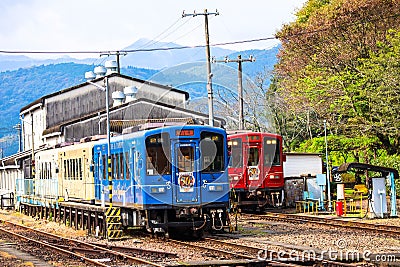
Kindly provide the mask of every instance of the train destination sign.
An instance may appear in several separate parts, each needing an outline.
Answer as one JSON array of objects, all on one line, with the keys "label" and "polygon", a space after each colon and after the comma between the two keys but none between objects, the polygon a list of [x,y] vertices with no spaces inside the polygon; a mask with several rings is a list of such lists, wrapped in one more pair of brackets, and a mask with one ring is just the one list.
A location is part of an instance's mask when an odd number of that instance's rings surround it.
[{"label": "train destination sign", "polygon": [[186,130],[176,130],[176,136],[193,136],[194,134],[194,130],[192,129],[188,129]]}]

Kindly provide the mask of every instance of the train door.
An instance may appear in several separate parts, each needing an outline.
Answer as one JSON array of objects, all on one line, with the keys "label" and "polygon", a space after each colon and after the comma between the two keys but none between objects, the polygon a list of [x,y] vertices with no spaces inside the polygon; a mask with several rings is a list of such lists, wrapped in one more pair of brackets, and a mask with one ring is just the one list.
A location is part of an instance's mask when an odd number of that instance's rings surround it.
[{"label": "train door", "polygon": [[97,147],[97,148],[95,152],[95,162],[97,166],[96,166],[95,181],[95,195],[97,200],[103,200],[108,201],[109,192],[108,171],[108,166],[107,162],[108,160],[106,152],[107,148],[106,146]]},{"label": "train door", "polygon": [[174,154],[173,175],[174,183],[173,202],[176,204],[180,204],[191,203],[189,204],[199,203],[200,199],[199,192],[198,188],[200,184],[198,173],[198,157],[196,147],[194,143],[184,143],[180,142],[175,144],[174,149]]},{"label": "train door", "polygon": [[101,199],[101,184],[104,166],[102,160],[102,156],[101,152],[96,152],[94,155],[94,159],[95,167],[94,172],[95,194],[95,198],[97,199]]},{"label": "train door", "polygon": [[136,164],[138,160],[136,149],[133,146],[130,151],[128,165],[127,173],[129,173],[130,180],[128,179],[130,182],[128,189],[128,193],[127,200],[130,203],[136,203],[135,193],[136,185],[136,180],[139,179],[139,172],[138,174],[139,169],[138,169]]},{"label": "train door", "polygon": [[261,150],[259,145],[248,145],[245,147],[247,163],[246,166],[246,172],[247,180],[246,180],[248,188],[251,190],[259,188],[262,184],[262,180],[260,175],[261,159],[260,160],[261,153],[260,155]]}]

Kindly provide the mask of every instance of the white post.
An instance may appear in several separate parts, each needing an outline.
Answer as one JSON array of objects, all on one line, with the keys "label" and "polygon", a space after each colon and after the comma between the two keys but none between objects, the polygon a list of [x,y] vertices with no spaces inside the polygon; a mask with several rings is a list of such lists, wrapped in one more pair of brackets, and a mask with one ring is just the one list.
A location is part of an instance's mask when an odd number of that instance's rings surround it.
[{"label": "white post", "polygon": [[331,212],[332,210],[331,196],[330,189],[330,172],[329,165],[328,150],[327,137],[326,120],[324,120],[324,127],[325,143],[326,161],[326,168],[327,186],[327,190],[328,198],[327,196],[328,204],[328,211]]}]

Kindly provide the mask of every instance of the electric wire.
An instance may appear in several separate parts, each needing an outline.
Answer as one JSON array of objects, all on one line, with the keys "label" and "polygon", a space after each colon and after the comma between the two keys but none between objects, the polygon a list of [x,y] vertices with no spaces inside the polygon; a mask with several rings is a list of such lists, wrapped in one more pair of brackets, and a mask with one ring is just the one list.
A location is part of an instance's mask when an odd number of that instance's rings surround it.
[{"label": "electric wire", "polygon": [[200,22],[196,27],[183,34],[176,38],[172,41],[171,42],[173,43],[182,38],[188,35],[196,30],[202,26],[202,25]]},{"label": "electric wire", "polygon": [[[9,54],[95,54],[104,53],[104,54],[108,53],[117,52],[112,50],[104,51],[87,50],[85,51],[44,51],[22,50],[0,50],[0,53]],[[139,49],[133,49],[119,50],[118,52],[132,53],[137,52],[150,52],[155,51],[172,50],[176,50],[196,48],[203,48],[207,45],[195,45],[193,46],[187,46],[165,47],[161,48]],[[274,37],[265,37],[267,38],[262,38],[246,40],[227,42],[220,43],[210,44],[210,46],[221,46],[235,44],[239,44],[246,43],[264,41],[277,39]]]},{"label": "electric wire", "polygon": [[[210,44],[210,46],[222,46],[236,44],[240,44],[272,40],[289,39],[289,38],[307,35],[325,31],[331,30],[331,27],[326,27],[315,30],[309,31],[305,31],[297,33],[277,36],[277,35],[266,37],[251,39],[235,41],[218,43]],[[92,50],[80,51],[44,51],[22,50],[0,50],[0,53],[7,54],[90,54],[109,53],[117,52],[113,50],[105,51],[96,51]],[[130,53],[141,52],[147,52],[169,50],[176,50],[196,48],[201,48],[207,45],[195,45],[193,46],[182,46],[170,47],[142,49],[129,49],[117,51],[120,52]],[[367,22],[371,22],[398,17],[400,16],[400,12],[386,17],[381,17],[368,20],[357,21],[339,25],[333,28],[340,28],[352,26],[363,23]]]},{"label": "electric wire", "polygon": [[[179,18],[170,26],[165,30],[159,34],[155,37],[150,40],[146,43],[142,45],[139,49],[141,48],[145,48],[149,46],[154,45],[161,42],[163,40],[170,36],[172,33],[176,31],[182,27],[190,21],[190,19],[185,21],[184,22],[184,23],[180,25],[170,33],[169,32],[166,36],[160,37],[165,34],[171,29],[180,21],[182,21],[181,18]],[[157,38],[161,38],[160,39],[157,40]]]}]

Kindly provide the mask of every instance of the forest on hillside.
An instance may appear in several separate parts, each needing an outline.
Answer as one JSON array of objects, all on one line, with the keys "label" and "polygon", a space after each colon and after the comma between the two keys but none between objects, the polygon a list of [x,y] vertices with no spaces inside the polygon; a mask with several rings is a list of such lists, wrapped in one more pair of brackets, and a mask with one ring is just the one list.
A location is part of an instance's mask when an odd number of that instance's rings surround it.
[{"label": "forest on hillside", "polygon": [[400,47],[400,0],[310,0],[297,12],[295,21],[284,26],[277,34],[282,44],[273,75],[273,80],[266,95],[273,109],[275,129],[284,136],[286,151],[318,152],[323,153],[325,149],[324,133],[326,124],[331,164],[336,165],[346,162],[356,161],[400,169]]}]

